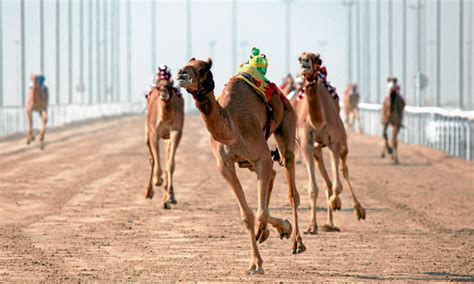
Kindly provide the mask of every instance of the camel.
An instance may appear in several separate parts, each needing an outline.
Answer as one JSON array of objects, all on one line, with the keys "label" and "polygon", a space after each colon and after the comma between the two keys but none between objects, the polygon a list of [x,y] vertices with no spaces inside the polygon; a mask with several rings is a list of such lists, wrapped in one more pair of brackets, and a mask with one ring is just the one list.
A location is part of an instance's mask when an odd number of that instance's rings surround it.
[{"label": "camel", "polygon": [[[349,170],[347,164],[348,149],[346,132],[339,114],[339,109],[337,97],[333,97],[326,88],[324,83],[318,76],[321,61],[318,54],[310,53],[302,53],[299,59],[301,72],[305,80],[304,85],[304,97],[295,105],[298,116],[298,129],[301,142],[301,151],[305,161],[309,179],[308,191],[311,204],[311,222],[305,234],[317,234],[318,228],[316,217],[316,203],[319,190],[316,181],[313,157],[315,159],[325,184],[325,190],[328,207],[327,224],[321,228],[325,231],[340,231],[333,223],[333,210],[341,210],[341,201],[339,197],[342,190],[338,169],[339,167],[351,196],[357,220],[365,219],[366,215],[365,210],[357,199],[355,195],[349,179]],[[332,176],[332,183],[324,166],[322,148],[328,146],[330,153]]]},{"label": "camel", "polygon": [[[292,254],[301,253],[306,250],[299,232],[297,211],[300,201],[295,182],[295,166],[294,155],[296,128],[296,115],[289,103],[283,95],[272,95],[268,102],[274,112],[270,113],[263,98],[248,84],[243,80],[233,77],[228,81],[217,100],[214,96],[214,82],[211,70],[212,62],[210,58],[206,61],[191,59],[178,73],[178,84],[186,89],[192,96],[206,126],[211,135],[211,147],[219,170],[221,174],[231,187],[235,194],[239,203],[241,217],[248,231],[251,244],[251,255],[250,266],[246,272],[250,274],[264,274],[263,261],[257,246],[257,240],[260,244],[269,237],[269,231],[266,227],[268,222],[275,228],[281,238],[288,238],[292,233]],[[268,208],[275,175],[271,153],[266,140],[271,133],[275,138],[282,164],[285,168],[289,187],[289,200],[292,208],[294,229],[288,220],[282,220],[271,215]],[[256,173],[258,189],[257,232],[255,235],[255,217],[247,202],[242,186],[236,174],[235,162],[242,168],[247,168]]]},{"label": "camel", "polygon": [[[399,87],[397,84],[397,78],[393,77],[388,77],[388,90],[389,94],[386,97],[383,103],[381,113],[381,119],[383,127],[383,137],[385,142],[381,156],[383,159],[385,156],[385,152],[391,154],[391,158],[395,164],[399,164],[398,153],[397,149],[398,145],[397,137],[400,130],[403,126],[402,124],[404,107],[405,107],[405,102],[403,98],[399,93]],[[389,125],[392,125],[392,146],[389,145],[388,138],[387,129]]]},{"label": "camel", "polygon": [[[163,185],[163,208],[170,209],[170,204],[177,204],[173,186],[173,176],[175,168],[175,155],[182,136],[184,121],[184,101],[178,89],[174,87],[171,80],[161,79],[159,76],[155,84],[147,96],[147,102],[146,106],[147,112],[147,117],[145,125],[145,141],[149,150],[151,169],[149,180],[145,193],[146,198],[152,199],[154,194],[153,185],[159,186]],[[163,173],[160,162],[160,156],[159,145],[160,139],[164,139],[166,156],[165,159],[164,180],[162,177]],[[170,79],[172,74],[169,74]]]},{"label": "camel", "polygon": [[28,123],[27,138],[26,144],[29,144],[36,139],[35,138],[33,132],[33,126],[32,115],[34,111],[38,112],[41,116],[42,124],[39,135],[40,149],[44,149],[44,140],[46,129],[47,118],[48,96],[48,88],[44,84],[45,77],[40,74],[32,74],[30,77],[32,84],[29,89],[26,107],[25,109]]},{"label": "camel", "polygon": [[351,130],[356,122],[361,133],[361,127],[359,113],[359,109],[358,105],[360,100],[360,96],[357,90],[357,84],[348,84],[346,91],[344,93],[344,99],[343,97],[344,103],[345,122],[347,130]]}]

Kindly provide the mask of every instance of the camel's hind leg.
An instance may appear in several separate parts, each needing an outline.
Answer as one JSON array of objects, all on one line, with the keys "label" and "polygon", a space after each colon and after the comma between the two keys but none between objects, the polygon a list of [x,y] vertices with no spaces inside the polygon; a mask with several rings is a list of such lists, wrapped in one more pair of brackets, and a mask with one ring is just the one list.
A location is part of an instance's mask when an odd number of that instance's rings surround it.
[{"label": "camel's hind leg", "polygon": [[250,274],[264,274],[263,265],[263,261],[259,253],[255,236],[255,220],[254,215],[252,211],[247,204],[244,192],[236,174],[234,165],[226,164],[220,160],[218,162],[218,167],[222,175],[230,185],[237,197],[239,204],[241,216],[244,224],[248,230],[251,244],[251,257],[250,266],[247,272]]},{"label": "camel's hind leg", "polygon": [[39,136],[40,136],[40,149],[44,149],[44,139],[46,130],[47,116],[47,111],[45,110],[44,109],[41,113],[42,124]]},{"label": "camel's hind leg", "polygon": [[392,126],[392,160],[393,160],[395,164],[399,164],[398,155],[398,133],[400,129],[400,128],[397,124],[397,126]]},{"label": "camel's hind leg", "polygon": [[182,131],[170,130],[170,139],[166,143],[166,159],[165,182],[165,189],[167,194],[167,198],[166,202],[173,204],[177,203],[174,192],[173,181],[173,176],[175,169],[175,157],[176,151],[179,145],[182,135]]},{"label": "camel's hind leg", "polygon": [[308,192],[311,206],[310,210],[311,214],[311,222],[306,232],[304,233],[313,234],[317,234],[318,229],[316,215],[317,195],[318,197],[319,189],[316,180],[315,170],[313,157],[314,153],[313,139],[311,137],[307,137],[311,135],[303,129],[301,129],[301,133],[304,140],[301,146],[302,155],[304,158],[308,175],[309,176],[308,185]]},{"label": "camel's hind leg", "polygon": [[356,197],[353,191],[349,178],[349,170],[347,164],[347,159],[348,151],[347,146],[344,146],[341,152],[341,171],[347,187],[351,196],[353,203],[353,208],[354,206],[356,216],[358,220],[362,219],[365,220],[366,216],[366,212],[365,210],[359,202]]},{"label": "camel's hind leg", "polygon": [[381,154],[381,158],[385,158],[385,152],[387,151],[389,155],[390,154],[392,153],[392,149],[389,144],[388,139],[387,128],[388,130],[388,123],[384,123],[383,126],[383,137],[385,142],[382,153]]},{"label": "camel's hind leg", "polygon": [[325,185],[325,193],[327,201],[327,205],[328,209],[327,214],[327,224],[321,228],[328,232],[335,232],[340,231],[339,228],[335,227],[333,221],[333,211],[330,205],[329,201],[332,194],[332,183],[327,172],[325,167],[324,162],[322,151],[322,146],[318,146],[314,148],[314,157],[317,162],[318,169],[324,181]]},{"label": "camel's hind leg", "polygon": [[35,138],[33,134],[32,116],[33,112],[33,111],[28,109],[26,112],[28,126],[27,133],[27,139],[26,144],[30,144]]},{"label": "camel's hind leg", "polygon": [[294,228],[292,235],[293,242],[292,253],[301,253],[307,249],[303,243],[299,230],[298,217],[298,207],[300,203],[300,197],[295,184],[295,157],[294,152],[296,148],[296,116],[292,109],[286,110],[281,124],[276,130],[274,134],[282,159],[284,165],[289,188],[289,200],[292,207]]}]

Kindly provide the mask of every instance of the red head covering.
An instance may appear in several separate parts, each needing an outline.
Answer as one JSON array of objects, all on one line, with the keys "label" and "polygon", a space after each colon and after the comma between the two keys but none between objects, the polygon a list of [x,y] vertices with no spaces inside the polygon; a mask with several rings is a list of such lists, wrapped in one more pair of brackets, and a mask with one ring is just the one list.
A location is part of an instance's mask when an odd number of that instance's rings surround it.
[{"label": "red head covering", "polygon": [[165,65],[162,65],[158,67],[158,71],[156,77],[157,75],[157,80],[163,80],[170,81],[172,74],[171,76],[171,71],[169,67]]}]

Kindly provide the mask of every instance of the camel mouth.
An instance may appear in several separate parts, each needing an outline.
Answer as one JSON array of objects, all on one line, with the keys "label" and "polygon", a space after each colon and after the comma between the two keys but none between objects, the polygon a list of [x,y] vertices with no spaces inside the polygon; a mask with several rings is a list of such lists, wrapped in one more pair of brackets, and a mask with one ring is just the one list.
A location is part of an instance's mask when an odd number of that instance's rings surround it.
[{"label": "camel mouth", "polygon": [[192,84],[192,79],[190,75],[186,74],[179,74],[177,77],[177,84],[181,87],[186,87],[188,85]]},{"label": "camel mouth", "polygon": [[302,62],[304,63],[301,63],[300,68],[301,73],[303,74],[307,74],[311,72],[311,67],[306,62]]}]

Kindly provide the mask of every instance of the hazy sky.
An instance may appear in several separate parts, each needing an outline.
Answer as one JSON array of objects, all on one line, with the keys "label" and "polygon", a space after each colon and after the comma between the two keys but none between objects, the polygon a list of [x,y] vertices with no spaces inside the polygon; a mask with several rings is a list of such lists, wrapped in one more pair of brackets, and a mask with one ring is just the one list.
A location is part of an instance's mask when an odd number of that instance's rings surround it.
[{"label": "hazy sky", "polygon": [[[291,71],[294,75],[298,69],[297,57],[303,51],[319,51],[329,72],[329,79],[341,93],[347,81],[348,66],[347,61],[347,7],[341,4],[345,1],[303,1],[293,0],[291,4],[291,36],[290,41]],[[268,78],[278,83],[287,72],[285,68],[285,1],[237,1],[237,63],[243,62],[248,56],[253,45],[259,47],[269,58]],[[192,56],[205,59],[210,55],[209,42],[216,41],[213,70],[218,94],[232,73],[231,42],[231,11],[232,5],[230,1],[192,1]],[[156,1],[157,43],[157,62],[153,65],[168,64],[174,73],[187,62],[186,47],[186,1]],[[132,1],[132,97],[136,100],[141,100],[151,81],[151,23],[150,0],[144,1]],[[442,5],[442,91],[443,103],[456,106],[458,97],[459,61],[459,1],[443,0]],[[20,103],[20,0],[3,0],[3,48],[5,105],[16,105]],[[363,21],[366,17],[366,7],[370,6],[370,47],[363,46],[362,63],[370,61],[370,95],[368,86],[362,83],[364,101],[375,101],[377,85],[385,92],[385,79],[388,75],[387,22],[388,1],[381,1],[381,81],[376,81],[375,71],[376,29],[376,1],[359,1]],[[26,69],[28,73],[39,72],[39,0],[28,0],[26,4]],[[426,29],[425,47],[426,57],[424,72],[431,78],[423,103],[432,104],[434,88],[432,76],[435,70],[435,1],[423,1],[425,9]],[[55,89],[55,1],[45,0],[45,68],[46,82],[52,93]],[[66,102],[68,88],[67,73],[68,68],[67,1],[61,1],[61,101]],[[393,5],[393,74],[401,78],[402,0],[394,0]],[[464,72],[465,104],[473,95],[468,95],[469,84],[472,85],[473,77],[468,78],[469,41],[473,35],[472,20],[473,1],[464,0]],[[407,96],[409,104],[414,104],[412,81],[414,69],[415,12],[411,8],[407,12],[408,20],[407,46],[408,66]],[[74,87],[79,83],[79,0],[74,0],[73,5],[73,51]],[[121,36],[120,57],[120,86],[123,96],[126,89],[125,40],[125,1],[120,1]],[[88,1],[84,1],[85,31],[85,76],[87,85],[88,55]],[[354,65],[353,78],[357,79],[355,43],[358,36],[364,42],[364,34],[358,34],[353,26]],[[93,38],[95,50],[96,5],[94,1]],[[76,93],[76,102],[80,102],[80,95]],[[354,22],[356,18],[356,5],[354,7]],[[243,51],[243,41],[248,43]],[[409,6],[417,1],[408,1]],[[367,77],[366,69],[363,75]]]}]

